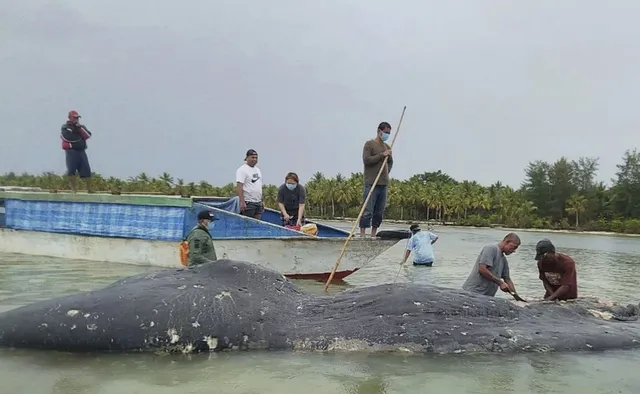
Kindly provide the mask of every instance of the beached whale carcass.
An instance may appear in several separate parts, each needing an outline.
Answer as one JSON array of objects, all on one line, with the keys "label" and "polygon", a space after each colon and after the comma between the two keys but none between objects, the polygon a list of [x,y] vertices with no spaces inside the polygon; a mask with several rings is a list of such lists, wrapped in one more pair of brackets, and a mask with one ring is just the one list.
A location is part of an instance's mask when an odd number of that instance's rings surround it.
[{"label": "beached whale carcass", "polygon": [[508,300],[474,294],[457,289],[409,284],[386,284],[362,288],[332,296],[315,296],[301,291],[279,273],[247,262],[219,260],[202,266],[131,276],[99,290],[34,303],[0,314],[0,345],[5,346],[72,351],[171,351],[190,352],[244,349],[345,351],[390,351],[452,353],[602,350],[640,347],[640,327],[637,306],[622,307],[607,305],[591,299],[562,303],[529,303],[522,307]]}]

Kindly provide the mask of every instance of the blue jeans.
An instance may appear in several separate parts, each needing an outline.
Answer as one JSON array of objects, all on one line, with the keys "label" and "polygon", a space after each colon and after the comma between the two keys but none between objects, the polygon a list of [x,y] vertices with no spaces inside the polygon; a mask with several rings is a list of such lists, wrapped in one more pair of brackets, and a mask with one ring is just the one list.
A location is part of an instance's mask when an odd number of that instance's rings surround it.
[{"label": "blue jeans", "polygon": [[[377,228],[381,225],[387,200],[387,193],[388,185],[376,185],[368,202],[360,222],[360,228],[367,228],[372,227]],[[364,189],[363,202],[366,198],[370,190],[372,185],[365,185]]]}]

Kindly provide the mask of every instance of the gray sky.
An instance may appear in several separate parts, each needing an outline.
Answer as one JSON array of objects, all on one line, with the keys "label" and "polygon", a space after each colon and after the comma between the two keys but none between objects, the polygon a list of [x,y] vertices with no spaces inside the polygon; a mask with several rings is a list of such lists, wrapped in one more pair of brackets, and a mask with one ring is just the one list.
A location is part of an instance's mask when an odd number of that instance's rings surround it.
[{"label": "gray sky", "polygon": [[441,170],[458,179],[474,179],[485,185],[500,180],[515,187],[520,185],[528,161],[584,156],[600,156],[600,180],[610,180],[625,149],[635,147],[639,131],[640,58],[639,0],[594,1],[486,1],[277,0],[196,0],[170,1],[4,0],[0,5],[0,119],[0,172],[64,171],[64,156],[59,143],[59,129],[70,109],[77,109],[94,135],[87,150],[94,170],[106,176],[128,177],[144,171],[154,176],[166,171],[187,181],[205,180],[218,186],[231,181],[248,148],[257,149],[265,182],[281,184],[287,171],[296,171],[305,183],[316,170],[329,175],[362,171],[361,148],[382,120],[390,122],[395,130],[404,104],[408,108],[394,150],[394,177],[404,179],[416,172]]}]

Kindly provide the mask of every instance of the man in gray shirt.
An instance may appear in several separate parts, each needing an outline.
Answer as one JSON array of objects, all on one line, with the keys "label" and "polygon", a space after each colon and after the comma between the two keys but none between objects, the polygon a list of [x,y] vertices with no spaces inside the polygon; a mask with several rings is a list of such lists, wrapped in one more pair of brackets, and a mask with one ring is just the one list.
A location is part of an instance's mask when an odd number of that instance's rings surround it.
[{"label": "man in gray shirt", "polygon": [[469,276],[462,287],[465,290],[489,296],[495,296],[499,287],[502,291],[515,293],[515,287],[510,278],[509,266],[506,256],[516,251],[521,242],[519,237],[514,233],[508,233],[500,243],[488,245],[483,248],[478,257]]}]

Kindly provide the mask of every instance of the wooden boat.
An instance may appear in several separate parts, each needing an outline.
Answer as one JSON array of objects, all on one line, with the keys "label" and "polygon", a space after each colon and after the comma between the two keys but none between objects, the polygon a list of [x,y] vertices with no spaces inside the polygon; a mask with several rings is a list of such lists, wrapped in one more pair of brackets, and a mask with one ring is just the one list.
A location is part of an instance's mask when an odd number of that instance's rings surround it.
[{"label": "wooden boat", "polygon": [[[349,232],[326,224],[315,223],[319,232],[314,236],[282,226],[279,212],[266,208],[262,221],[237,214],[237,200],[220,197],[189,197],[134,194],[120,195],[101,193],[90,194],[52,193],[44,191],[0,190],[0,252],[18,253],[95,261],[173,267],[180,267],[179,244],[197,223],[197,213],[203,209],[211,210],[218,219],[212,232],[218,257],[248,261],[274,269],[293,279],[307,279],[326,280],[338,258]],[[390,238],[362,239],[355,237],[351,240],[334,278],[340,280],[355,272],[409,234],[390,232]]]}]

